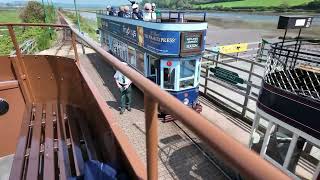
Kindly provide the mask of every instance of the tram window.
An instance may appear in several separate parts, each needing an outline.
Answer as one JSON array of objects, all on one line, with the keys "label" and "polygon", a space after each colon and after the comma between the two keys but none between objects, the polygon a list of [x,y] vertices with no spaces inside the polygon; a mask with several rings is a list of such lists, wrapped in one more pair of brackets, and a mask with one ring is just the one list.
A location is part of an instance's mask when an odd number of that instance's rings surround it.
[{"label": "tram window", "polygon": [[130,46],[128,46],[128,58],[129,64],[130,64],[135,67],[136,67],[136,52],[135,48],[134,48]]},{"label": "tram window", "polygon": [[194,85],[194,81],[196,66],[196,60],[191,60],[187,61],[181,61],[180,68],[180,88],[184,88],[193,87]]},{"label": "tram window", "polygon": [[175,77],[175,68],[164,68],[164,88],[167,89],[174,89]]},{"label": "tram window", "polygon": [[150,76],[155,75],[156,75],[156,60],[158,60],[154,57],[150,55],[148,55],[149,63],[149,69],[150,67],[149,71],[149,75],[152,75]]},{"label": "tram window", "polygon": [[143,53],[139,51],[137,51],[137,66],[136,67],[139,71],[144,72],[144,53]]}]

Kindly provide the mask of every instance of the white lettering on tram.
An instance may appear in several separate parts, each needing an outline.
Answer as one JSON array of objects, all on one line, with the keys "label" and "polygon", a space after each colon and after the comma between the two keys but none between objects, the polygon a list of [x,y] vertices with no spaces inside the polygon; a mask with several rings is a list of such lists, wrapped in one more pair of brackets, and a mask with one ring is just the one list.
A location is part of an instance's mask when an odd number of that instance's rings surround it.
[{"label": "white lettering on tram", "polygon": [[145,38],[148,39],[152,40],[153,41],[167,43],[174,43],[176,42],[176,38],[163,38],[155,36],[153,36],[149,34],[145,34]]}]

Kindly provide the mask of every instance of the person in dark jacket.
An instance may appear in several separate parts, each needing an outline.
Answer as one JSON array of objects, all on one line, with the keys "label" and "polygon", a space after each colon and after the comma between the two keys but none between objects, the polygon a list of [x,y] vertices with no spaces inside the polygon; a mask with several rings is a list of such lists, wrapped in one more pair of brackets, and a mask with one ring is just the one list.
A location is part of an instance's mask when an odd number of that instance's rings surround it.
[{"label": "person in dark jacket", "polygon": [[133,4],[132,7],[132,12],[133,10],[132,14],[132,18],[135,19],[142,20],[143,18],[142,12],[138,10],[140,9],[139,8],[138,4]]},{"label": "person in dark jacket", "polygon": [[124,17],[124,8],[125,7],[121,6],[119,8],[118,16],[120,17]]}]

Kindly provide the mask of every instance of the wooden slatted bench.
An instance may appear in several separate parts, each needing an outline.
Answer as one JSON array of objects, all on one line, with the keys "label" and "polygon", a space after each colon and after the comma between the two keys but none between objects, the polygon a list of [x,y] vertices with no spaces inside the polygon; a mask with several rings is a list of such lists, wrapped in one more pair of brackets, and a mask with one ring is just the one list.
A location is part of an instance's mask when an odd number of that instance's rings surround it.
[{"label": "wooden slatted bench", "polygon": [[10,175],[10,180],[17,180],[24,179],[29,180],[44,179],[48,180],[59,179],[66,179],[69,177],[79,176],[83,175],[84,163],[87,160],[94,160],[98,158],[90,135],[90,131],[83,111],[76,107],[69,105],[59,104],[55,102],[50,102],[43,104],[41,103],[28,106],[24,114],[21,131],[16,150]]}]

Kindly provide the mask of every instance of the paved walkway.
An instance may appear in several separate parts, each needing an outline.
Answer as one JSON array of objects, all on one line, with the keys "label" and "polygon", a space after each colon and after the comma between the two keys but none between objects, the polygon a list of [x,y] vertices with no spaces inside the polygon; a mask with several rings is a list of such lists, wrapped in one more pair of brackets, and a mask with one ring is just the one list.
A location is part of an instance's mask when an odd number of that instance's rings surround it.
[{"label": "paved walkway", "polygon": [[[159,122],[159,179],[227,179],[202,153],[188,138],[185,133],[173,123],[163,123]],[[119,105],[117,99],[119,99],[119,92],[116,86],[113,78],[114,70],[97,55],[95,54],[89,54],[85,56],[81,56],[81,64],[85,69],[96,84],[101,94],[104,98],[106,103],[113,112],[123,130],[129,138],[130,141],[134,146],[142,160],[146,161],[145,134],[145,123],[143,103],[143,94],[137,88],[133,88],[133,104],[131,113],[126,111],[123,115],[119,115]],[[204,99],[201,99],[202,103],[204,106],[202,115],[221,128],[225,130],[231,135],[238,139],[241,143],[246,144],[248,140],[250,128],[245,125],[239,120],[234,118]],[[204,144],[194,135],[179,123],[178,123],[204,150],[209,148]],[[210,156],[214,156],[214,152],[209,151]],[[239,128],[240,123],[243,128]],[[218,161],[215,157],[214,160]]]}]

